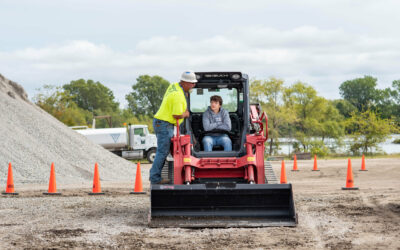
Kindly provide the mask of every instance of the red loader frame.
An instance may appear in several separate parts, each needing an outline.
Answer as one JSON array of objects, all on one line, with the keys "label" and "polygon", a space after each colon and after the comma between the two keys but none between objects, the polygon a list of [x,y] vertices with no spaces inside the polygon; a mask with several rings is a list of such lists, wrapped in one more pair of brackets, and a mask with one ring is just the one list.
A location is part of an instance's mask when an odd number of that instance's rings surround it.
[{"label": "red loader frame", "polygon": [[[196,178],[242,178],[251,184],[265,184],[264,163],[265,142],[268,138],[268,121],[267,116],[264,111],[259,117],[260,110],[258,105],[250,105],[250,116],[253,127],[257,128],[256,133],[246,135],[246,141],[245,145],[247,154],[239,158],[234,157],[208,158],[197,158],[191,155],[192,145],[190,141],[190,135],[180,135],[179,126],[179,121],[177,121],[177,133],[172,139],[173,149],[172,153],[174,160],[174,177],[173,184],[191,184]],[[265,132],[263,121],[265,118]]]}]

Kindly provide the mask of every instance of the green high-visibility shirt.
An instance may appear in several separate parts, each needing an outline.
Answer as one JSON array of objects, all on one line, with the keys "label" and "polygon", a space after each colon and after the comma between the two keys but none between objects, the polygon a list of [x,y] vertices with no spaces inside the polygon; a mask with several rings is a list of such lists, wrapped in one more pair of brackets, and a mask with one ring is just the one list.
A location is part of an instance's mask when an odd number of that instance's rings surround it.
[{"label": "green high-visibility shirt", "polygon": [[[172,115],[181,115],[187,109],[187,105],[185,96],[184,92],[179,83],[172,83],[168,88],[165,93],[160,107],[154,117],[160,120],[166,121],[175,125],[176,125],[176,119]],[[179,119],[179,124],[183,123],[183,119]]]}]

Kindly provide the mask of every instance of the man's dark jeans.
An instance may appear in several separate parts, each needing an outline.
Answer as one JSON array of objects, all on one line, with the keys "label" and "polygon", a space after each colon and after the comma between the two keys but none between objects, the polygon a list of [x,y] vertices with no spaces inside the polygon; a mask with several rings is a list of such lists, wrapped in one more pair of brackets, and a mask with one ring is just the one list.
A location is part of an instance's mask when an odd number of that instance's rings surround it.
[{"label": "man's dark jeans", "polygon": [[169,153],[170,149],[171,139],[174,133],[174,125],[168,122],[154,118],[153,121],[153,126],[157,139],[157,149],[155,158],[151,169],[150,170],[150,177],[149,179],[152,184],[160,183],[161,179],[161,172],[165,161]]}]

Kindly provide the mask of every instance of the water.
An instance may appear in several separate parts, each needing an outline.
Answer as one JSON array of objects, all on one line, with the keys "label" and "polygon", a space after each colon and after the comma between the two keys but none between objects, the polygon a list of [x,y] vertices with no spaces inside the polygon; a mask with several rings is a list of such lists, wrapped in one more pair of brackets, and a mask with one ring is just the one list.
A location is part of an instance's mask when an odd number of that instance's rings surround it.
[{"label": "water", "polygon": [[[379,146],[382,151],[387,154],[391,154],[400,153],[400,144],[396,144],[392,143],[395,139],[400,139],[400,134],[392,134],[389,139],[388,139],[384,142],[380,143]],[[295,140],[296,139],[283,138],[279,138],[280,144],[280,148],[277,154],[281,154],[286,155],[293,153],[293,149],[292,145]],[[350,138],[346,138],[344,141],[344,146],[335,150],[339,153],[344,153],[349,152],[349,143],[351,140]],[[325,142],[328,147],[333,146],[334,141],[332,140],[326,140]],[[269,144],[269,139],[268,142]]]}]

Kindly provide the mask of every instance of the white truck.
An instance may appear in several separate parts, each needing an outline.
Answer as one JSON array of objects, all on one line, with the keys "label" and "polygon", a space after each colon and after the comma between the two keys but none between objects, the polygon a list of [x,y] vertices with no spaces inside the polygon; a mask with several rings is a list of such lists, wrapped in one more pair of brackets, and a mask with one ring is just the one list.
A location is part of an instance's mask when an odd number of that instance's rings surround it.
[{"label": "white truck", "polygon": [[100,145],[106,149],[126,159],[142,159],[146,158],[151,164],[154,160],[157,146],[157,140],[155,135],[149,133],[147,125],[128,125],[127,127],[117,128],[91,129],[81,129],[76,131],[95,143]]}]

